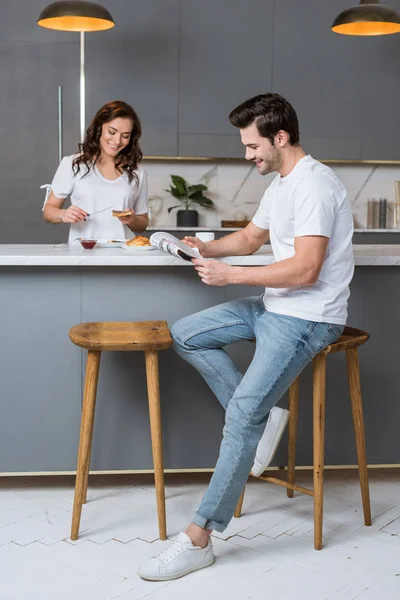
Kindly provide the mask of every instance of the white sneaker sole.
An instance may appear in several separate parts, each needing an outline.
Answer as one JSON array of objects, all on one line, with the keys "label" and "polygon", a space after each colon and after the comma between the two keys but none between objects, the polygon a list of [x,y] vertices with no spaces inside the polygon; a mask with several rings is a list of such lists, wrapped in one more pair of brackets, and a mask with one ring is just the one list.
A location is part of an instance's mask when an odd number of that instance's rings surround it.
[{"label": "white sneaker sole", "polygon": [[273,459],[275,455],[289,419],[289,411],[285,412],[281,415],[277,424],[275,433],[273,439],[272,448],[272,452],[270,452],[262,463],[255,460],[251,474],[256,477],[260,476],[265,470]]},{"label": "white sneaker sole", "polygon": [[211,566],[215,561],[215,555],[212,558],[205,562],[191,567],[185,570],[169,575],[146,575],[139,572],[139,576],[143,579],[149,581],[167,581],[177,579],[182,577],[192,572]]}]

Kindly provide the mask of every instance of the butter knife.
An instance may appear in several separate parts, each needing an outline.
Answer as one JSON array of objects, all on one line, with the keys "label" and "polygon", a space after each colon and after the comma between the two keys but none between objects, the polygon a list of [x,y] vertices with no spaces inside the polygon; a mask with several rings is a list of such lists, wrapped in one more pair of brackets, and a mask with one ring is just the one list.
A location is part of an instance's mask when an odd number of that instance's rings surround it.
[{"label": "butter knife", "polygon": [[110,207],[104,208],[100,210],[93,212],[89,214],[87,214],[87,217],[92,216],[96,214],[100,213],[104,211],[109,210],[113,208],[111,205]]}]

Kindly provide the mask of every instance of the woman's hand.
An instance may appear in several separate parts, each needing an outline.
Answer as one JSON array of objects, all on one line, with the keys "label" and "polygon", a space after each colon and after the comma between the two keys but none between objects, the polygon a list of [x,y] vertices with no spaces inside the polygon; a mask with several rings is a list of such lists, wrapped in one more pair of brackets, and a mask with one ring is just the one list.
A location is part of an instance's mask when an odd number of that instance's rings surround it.
[{"label": "woman's hand", "polygon": [[204,257],[206,256],[206,243],[201,240],[197,237],[185,236],[182,241],[191,247],[196,248],[199,250],[200,254]]},{"label": "woman's hand", "polygon": [[82,209],[72,204],[68,209],[61,209],[61,221],[64,223],[77,223],[85,220],[88,215],[88,213]]},{"label": "woman's hand", "polygon": [[127,227],[131,227],[132,226],[136,216],[134,211],[132,210],[130,215],[126,216],[119,216],[117,217],[123,224],[129,226]]}]

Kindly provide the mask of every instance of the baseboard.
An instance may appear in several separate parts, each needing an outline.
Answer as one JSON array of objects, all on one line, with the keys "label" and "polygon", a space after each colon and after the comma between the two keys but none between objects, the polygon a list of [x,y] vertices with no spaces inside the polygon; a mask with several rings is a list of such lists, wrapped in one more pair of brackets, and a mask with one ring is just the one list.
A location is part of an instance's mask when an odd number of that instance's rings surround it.
[{"label": "baseboard", "polygon": [[[39,471],[37,472],[1,472],[0,477],[16,477],[71,476],[76,476],[76,471]],[[90,471],[90,475],[134,475],[153,474],[154,470],[112,470]],[[213,473],[214,468],[201,468],[197,469],[164,469],[165,474],[194,473]],[[373,470],[378,469],[382,470],[389,469],[400,469],[400,464],[370,464],[367,469]],[[325,465],[325,470],[357,470],[359,465]],[[296,467],[296,471],[312,471],[314,467],[310,466],[300,466]],[[265,471],[286,471],[287,467],[269,467]]]}]

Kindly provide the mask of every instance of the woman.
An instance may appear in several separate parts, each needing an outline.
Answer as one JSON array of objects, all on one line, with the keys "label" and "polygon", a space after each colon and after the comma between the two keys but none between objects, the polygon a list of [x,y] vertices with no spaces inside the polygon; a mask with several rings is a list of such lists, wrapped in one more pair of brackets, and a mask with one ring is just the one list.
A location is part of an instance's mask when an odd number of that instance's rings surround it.
[{"label": "woman", "polygon": [[[106,104],[98,111],[88,128],[83,144],[79,144],[79,154],[64,157],[58,168],[51,185],[51,192],[44,206],[43,218],[50,223],[70,223],[69,243],[81,238],[91,239],[122,240],[135,237],[131,234],[144,231],[148,225],[147,206],[147,174],[138,166],[142,158],[139,142],[141,131],[140,121],[131,106],[121,101],[114,101]],[[132,212],[126,216],[112,217],[112,210],[128,212]],[[71,207],[63,208],[67,196],[71,201]]]}]

